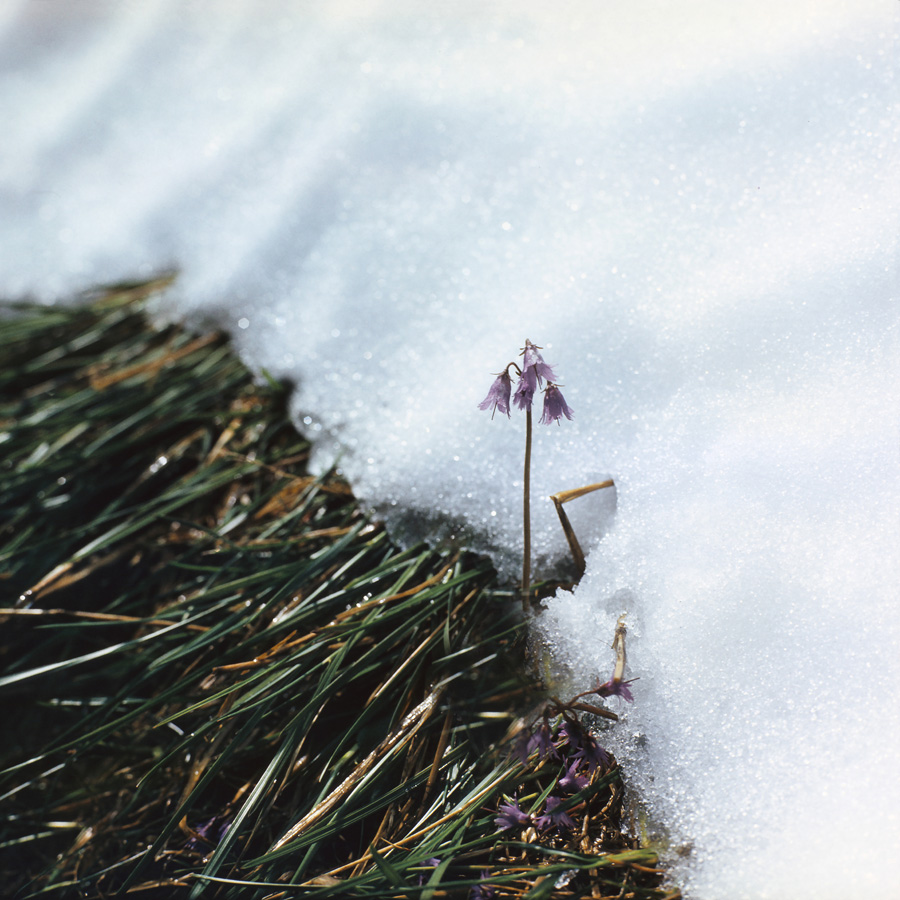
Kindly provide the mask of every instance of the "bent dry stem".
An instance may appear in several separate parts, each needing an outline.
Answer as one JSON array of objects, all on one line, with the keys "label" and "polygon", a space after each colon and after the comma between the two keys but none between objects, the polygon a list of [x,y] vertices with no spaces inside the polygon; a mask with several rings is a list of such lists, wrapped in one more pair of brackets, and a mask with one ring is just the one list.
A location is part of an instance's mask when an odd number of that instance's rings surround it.
[{"label": "bent dry stem", "polygon": [[598,490],[614,487],[614,481],[610,479],[603,482],[597,483],[579,488],[560,492],[553,494],[550,498],[553,502],[576,565],[578,580],[584,575],[586,564],[584,553],[564,508],[564,504]]}]

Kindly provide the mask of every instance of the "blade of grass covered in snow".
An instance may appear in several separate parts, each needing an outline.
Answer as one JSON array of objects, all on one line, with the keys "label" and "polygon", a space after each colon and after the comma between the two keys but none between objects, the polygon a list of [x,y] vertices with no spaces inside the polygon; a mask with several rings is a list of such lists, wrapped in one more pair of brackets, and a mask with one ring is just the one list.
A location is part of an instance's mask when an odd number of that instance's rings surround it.
[{"label": "blade of grass covered in snow", "polygon": [[[654,854],[625,839],[580,855],[549,836],[523,845],[498,832],[494,820],[502,795],[534,783],[534,796],[548,793],[555,775],[510,760],[505,735],[536,694],[524,663],[524,622],[486,561],[454,549],[395,548],[378,524],[369,520],[335,472],[313,478],[305,469],[309,447],[287,420],[283,388],[254,381],[221,336],[147,327],[141,307],[153,285],[120,285],[71,308],[20,305],[0,318],[0,661],[0,702],[10,724],[0,772],[0,867],[8,884],[25,896],[104,896],[123,890],[181,889],[184,896],[261,897],[272,895],[337,897],[466,896],[480,884],[499,897],[551,895],[560,873],[585,870],[578,889],[661,898]],[[591,790],[609,793],[620,778],[614,767]]]}]

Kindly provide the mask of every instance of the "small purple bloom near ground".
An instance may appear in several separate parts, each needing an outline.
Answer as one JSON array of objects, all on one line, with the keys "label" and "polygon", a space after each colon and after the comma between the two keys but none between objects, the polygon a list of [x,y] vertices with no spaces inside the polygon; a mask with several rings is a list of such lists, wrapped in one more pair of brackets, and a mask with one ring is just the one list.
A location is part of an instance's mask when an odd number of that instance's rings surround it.
[{"label": "small purple bloom near ground", "polygon": [[575,759],[568,768],[564,776],[558,780],[558,786],[568,793],[574,793],[588,786],[589,780],[587,776],[577,774],[577,770],[581,764],[581,760]]},{"label": "small purple bloom near ground", "polygon": [[600,685],[595,689],[594,693],[597,693],[599,697],[619,696],[629,702],[634,702],[633,694],[628,686],[630,682],[620,681],[616,681],[613,677],[607,682]]},{"label": "small purple bloom near ground", "polygon": [[586,763],[591,774],[597,769],[603,769],[609,764],[609,755],[597,742],[593,737],[588,735],[583,741],[579,749],[576,753],[573,758]]},{"label": "small purple bloom near ground", "polygon": [[546,801],[545,810],[543,814],[534,821],[539,829],[543,830],[554,826],[558,828],[572,829],[574,826],[574,822],[565,810],[560,808],[563,801],[559,797],[549,796]]},{"label": "small purple bloom near ground", "polygon": [[501,804],[498,809],[498,815],[494,820],[496,827],[500,830],[504,830],[515,827],[517,825],[522,826],[531,822],[531,816],[520,809],[517,800],[513,800]]},{"label": "small purple bloom near ground", "polygon": [[[496,897],[496,888],[489,884],[483,883],[473,887],[469,896],[471,900],[491,900]],[[480,872],[480,877],[484,880],[490,877],[490,871],[485,869]]]}]

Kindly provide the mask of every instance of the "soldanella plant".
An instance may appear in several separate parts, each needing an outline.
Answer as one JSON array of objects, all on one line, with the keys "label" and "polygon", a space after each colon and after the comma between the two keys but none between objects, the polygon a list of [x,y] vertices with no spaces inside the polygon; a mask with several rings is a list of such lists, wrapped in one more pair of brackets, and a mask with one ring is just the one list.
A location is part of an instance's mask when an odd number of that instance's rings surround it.
[{"label": "soldanella plant", "polygon": [[[562,418],[573,419],[573,413],[563,397],[553,366],[546,363],[540,352],[541,348],[527,339],[520,353],[522,360],[521,366],[515,361],[509,362],[497,375],[486,397],[478,406],[483,410],[491,410],[492,416],[498,411],[510,417],[510,404],[525,412],[526,426],[523,483],[523,532],[524,540],[522,586],[523,605],[527,605],[530,592],[531,568],[530,503],[530,476],[532,437],[532,410],[535,394],[541,390],[543,394],[543,408],[539,423],[547,425],[561,422]],[[517,381],[513,392],[511,369],[515,374]]]}]

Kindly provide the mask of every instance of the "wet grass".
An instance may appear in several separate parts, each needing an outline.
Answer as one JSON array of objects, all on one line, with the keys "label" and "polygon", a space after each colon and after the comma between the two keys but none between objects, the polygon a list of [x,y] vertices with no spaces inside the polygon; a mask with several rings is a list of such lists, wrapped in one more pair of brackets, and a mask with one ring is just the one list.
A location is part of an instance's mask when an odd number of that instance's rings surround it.
[{"label": "wet grass", "polygon": [[0,317],[0,697],[5,734],[0,751],[0,877],[11,897],[106,897],[114,895],[208,897],[668,897],[655,856],[621,831],[622,783],[613,760],[566,801],[577,829],[497,829],[494,820],[505,796],[539,807],[565,771],[551,758],[510,756],[511,737],[543,699],[526,666],[526,627],[512,593],[499,587],[488,561],[464,553],[394,546],[380,525],[366,517],[339,475],[307,473],[308,444],[290,425],[283,386],[253,379],[221,335],[149,328],[142,311],[144,299],[162,285],[118,285],[70,308],[18,304]]}]

